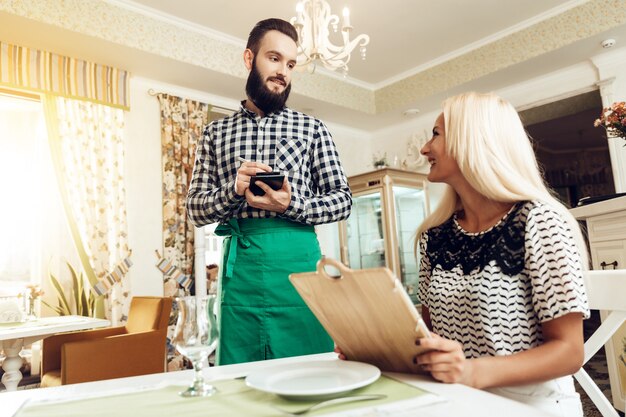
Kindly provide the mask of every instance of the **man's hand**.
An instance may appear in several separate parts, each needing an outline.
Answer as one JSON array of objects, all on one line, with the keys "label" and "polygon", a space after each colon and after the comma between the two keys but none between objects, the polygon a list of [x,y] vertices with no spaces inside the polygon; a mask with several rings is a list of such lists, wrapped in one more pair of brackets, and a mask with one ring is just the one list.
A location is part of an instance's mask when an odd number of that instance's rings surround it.
[{"label": "man's hand", "polygon": [[291,202],[291,188],[286,176],[280,190],[274,190],[268,185],[261,181],[256,180],[256,184],[266,193],[261,196],[256,196],[249,190],[249,182],[245,192],[246,202],[252,207],[259,209],[271,211],[279,213],[285,213]]},{"label": "man's hand", "polygon": [[271,172],[272,170],[269,166],[259,162],[253,162],[247,161],[242,163],[237,172],[235,187],[236,194],[241,196],[245,195],[246,191],[250,185],[250,177],[255,175],[259,172]]}]

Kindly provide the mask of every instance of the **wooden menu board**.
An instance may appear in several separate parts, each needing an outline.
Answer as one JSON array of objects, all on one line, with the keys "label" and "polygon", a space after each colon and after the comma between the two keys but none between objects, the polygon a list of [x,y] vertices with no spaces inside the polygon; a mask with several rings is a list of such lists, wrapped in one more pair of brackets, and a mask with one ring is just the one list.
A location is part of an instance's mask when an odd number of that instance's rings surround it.
[{"label": "wooden menu board", "polygon": [[[353,270],[334,260],[324,258],[319,261],[316,272],[292,274],[290,280],[309,307],[335,342],[342,350],[348,359],[372,364],[384,371],[419,373],[419,367],[413,363],[414,357],[424,349],[414,344],[417,337],[428,337],[428,331],[418,312],[398,279],[386,268]],[[325,272],[326,265],[337,268],[341,275],[333,278]]]}]

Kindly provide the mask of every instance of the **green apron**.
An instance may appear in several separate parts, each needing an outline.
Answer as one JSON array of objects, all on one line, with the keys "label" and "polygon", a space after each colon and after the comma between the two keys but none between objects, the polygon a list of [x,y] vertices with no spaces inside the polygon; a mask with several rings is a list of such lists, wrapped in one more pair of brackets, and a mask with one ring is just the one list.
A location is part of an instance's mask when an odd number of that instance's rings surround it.
[{"label": "green apron", "polygon": [[333,342],[289,281],[288,276],[293,273],[314,271],[321,254],[318,241],[313,227],[278,218],[262,219],[231,219],[228,224],[218,225],[216,235],[224,236],[222,271],[220,279],[220,311],[218,316],[220,332],[220,338],[217,353],[217,364],[222,365],[333,351]]}]

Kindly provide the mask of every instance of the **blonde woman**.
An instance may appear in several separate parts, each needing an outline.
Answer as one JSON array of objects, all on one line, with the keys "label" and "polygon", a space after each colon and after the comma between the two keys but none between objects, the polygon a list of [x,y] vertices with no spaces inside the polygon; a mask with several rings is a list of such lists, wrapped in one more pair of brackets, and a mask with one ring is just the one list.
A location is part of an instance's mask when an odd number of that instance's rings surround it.
[{"label": "blonde woman", "polygon": [[590,315],[581,272],[587,265],[586,249],[578,224],[564,206],[554,198],[543,182],[530,142],[517,113],[510,103],[492,94],[465,93],[446,100],[433,128],[433,136],[420,151],[430,162],[429,181],[447,183],[447,189],[440,204],[418,229],[417,236],[420,255],[420,274],[419,295],[423,305],[423,317],[435,335],[430,339],[420,339],[415,342],[433,351],[415,357],[415,363],[441,382],[463,384],[490,391],[532,405],[559,416],[582,416],[582,407],[571,376],[581,367],[583,359],[583,342],[582,321]]}]

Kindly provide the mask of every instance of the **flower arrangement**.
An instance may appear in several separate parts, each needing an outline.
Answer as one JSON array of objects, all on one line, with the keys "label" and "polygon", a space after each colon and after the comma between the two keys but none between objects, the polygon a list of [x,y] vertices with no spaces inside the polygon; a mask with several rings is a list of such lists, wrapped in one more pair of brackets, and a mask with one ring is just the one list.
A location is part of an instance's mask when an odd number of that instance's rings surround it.
[{"label": "flower arrangement", "polygon": [[31,284],[26,286],[26,287],[29,291],[29,296],[31,300],[35,300],[42,296],[44,293],[40,286],[35,284]]},{"label": "flower arrangement", "polygon": [[29,298],[29,306],[28,315],[31,317],[35,317],[35,304],[36,300],[40,298],[44,293],[40,286],[35,284],[27,285],[28,294]]},{"label": "flower arrangement", "polygon": [[611,107],[603,109],[600,118],[596,119],[594,123],[595,128],[601,126],[605,128],[609,137],[619,137],[626,138],[626,102],[616,102],[611,105]]},{"label": "flower arrangement", "polygon": [[26,314],[28,319],[36,318],[35,309],[35,304],[36,300],[40,298],[44,293],[40,286],[36,284],[30,284],[26,286],[26,290],[18,295],[18,298],[24,298],[24,307],[26,310]]}]

